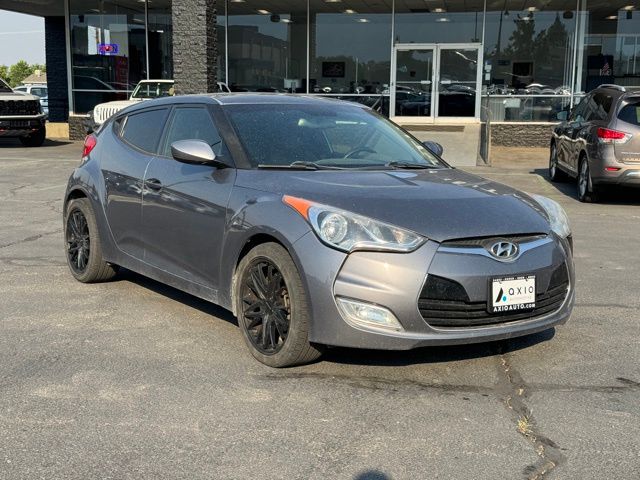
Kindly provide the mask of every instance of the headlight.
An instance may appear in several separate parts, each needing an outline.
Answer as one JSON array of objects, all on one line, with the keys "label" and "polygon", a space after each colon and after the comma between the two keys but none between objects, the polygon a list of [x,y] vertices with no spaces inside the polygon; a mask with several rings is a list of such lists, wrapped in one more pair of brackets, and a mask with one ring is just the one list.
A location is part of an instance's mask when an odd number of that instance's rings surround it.
[{"label": "headlight", "polygon": [[297,211],[309,222],[320,239],[327,244],[342,251],[350,252],[356,250],[376,250],[400,252],[409,252],[416,249],[425,242],[425,238],[410,231],[353,213],[290,196],[284,196],[282,201]]},{"label": "headlight", "polygon": [[529,194],[540,206],[544,208],[549,217],[551,228],[555,233],[564,238],[566,238],[571,234],[571,230],[568,218],[563,208],[556,202],[546,197],[534,194]]}]

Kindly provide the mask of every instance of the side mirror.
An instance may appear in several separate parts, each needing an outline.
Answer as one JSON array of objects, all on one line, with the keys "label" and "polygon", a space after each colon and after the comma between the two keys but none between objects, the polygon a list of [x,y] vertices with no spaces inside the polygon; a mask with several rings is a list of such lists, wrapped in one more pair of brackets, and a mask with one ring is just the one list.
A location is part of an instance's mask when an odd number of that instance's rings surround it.
[{"label": "side mirror", "polygon": [[556,116],[557,120],[563,122],[567,120],[569,115],[569,112],[565,110],[566,111],[562,111],[558,112]]},{"label": "side mirror", "polygon": [[426,148],[436,155],[440,157],[443,153],[443,149],[442,145],[436,142],[432,141],[426,141],[422,143]]},{"label": "side mirror", "polygon": [[211,165],[220,168],[228,167],[228,165],[222,161],[218,160],[210,145],[201,140],[192,139],[194,140],[181,140],[171,143],[171,152],[174,159],[181,162],[191,164]]}]

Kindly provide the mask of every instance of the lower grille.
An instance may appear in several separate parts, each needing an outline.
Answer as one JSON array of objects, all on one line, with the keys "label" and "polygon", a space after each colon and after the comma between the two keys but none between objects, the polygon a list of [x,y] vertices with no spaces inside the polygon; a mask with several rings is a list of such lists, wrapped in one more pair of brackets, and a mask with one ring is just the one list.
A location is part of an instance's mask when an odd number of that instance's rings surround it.
[{"label": "lower grille", "polygon": [[420,313],[425,321],[431,326],[444,327],[472,327],[497,324],[538,317],[551,313],[559,309],[566,298],[568,292],[569,282],[566,265],[564,263],[553,272],[547,292],[536,294],[536,308],[524,311],[508,312],[501,314],[489,313],[487,302],[470,302],[467,293],[461,285],[451,280],[429,274],[418,303]]}]

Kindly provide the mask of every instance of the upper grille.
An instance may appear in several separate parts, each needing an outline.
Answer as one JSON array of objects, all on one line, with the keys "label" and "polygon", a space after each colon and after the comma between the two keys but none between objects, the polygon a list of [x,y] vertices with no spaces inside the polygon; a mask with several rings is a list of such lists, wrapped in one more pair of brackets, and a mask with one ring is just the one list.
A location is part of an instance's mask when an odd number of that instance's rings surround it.
[{"label": "upper grille", "polygon": [[486,247],[498,241],[507,241],[519,244],[524,244],[547,237],[543,234],[532,234],[530,235],[507,236],[501,237],[473,238],[468,238],[456,240],[449,240],[442,243],[442,246],[447,247],[456,247],[460,248],[465,247]]},{"label": "upper grille", "polygon": [[431,326],[446,327],[472,327],[510,322],[525,319],[539,317],[559,309],[567,296],[569,281],[566,265],[564,263],[553,272],[547,291],[543,293],[536,293],[536,305],[535,309],[497,314],[489,312],[487,302],[471,302],[464,288],[457,282],[433,275],[429,275],[421,293],[419,301],[419,311],[426,322]]},{"label": "upper grille", "polygon": [[38,115],[40,112],[40,103],[36,100],[0,100],[0,115],[10,116],[27,115]]}]

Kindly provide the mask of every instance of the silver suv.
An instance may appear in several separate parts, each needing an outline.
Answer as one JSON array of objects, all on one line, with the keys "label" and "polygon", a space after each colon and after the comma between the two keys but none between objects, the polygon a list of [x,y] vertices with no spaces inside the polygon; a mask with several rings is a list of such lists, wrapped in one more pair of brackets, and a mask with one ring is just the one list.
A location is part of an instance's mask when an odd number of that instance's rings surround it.
[{"label": "silver suv", "polygon": [[595,202],[606,186],[619,185],[640,187],[640,89],[630,89],[615,85],[602,85],[585,96],[582,100],[569,114],[562,112],[557,117],[563,122],[555,127],[550,147],[549,175],[552,181],[562,181],[570,178],[577,179],[578,199],[583,202]]}]

